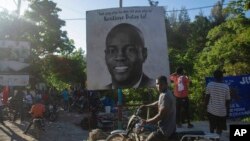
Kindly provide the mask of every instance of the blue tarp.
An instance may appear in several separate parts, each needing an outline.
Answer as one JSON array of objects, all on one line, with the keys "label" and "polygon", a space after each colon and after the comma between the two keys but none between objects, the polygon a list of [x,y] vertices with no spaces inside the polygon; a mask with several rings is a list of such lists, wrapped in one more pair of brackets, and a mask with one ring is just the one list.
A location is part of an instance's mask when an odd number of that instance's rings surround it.
[{"label": "blue tarp", "polygon": [[[224,82],[229,85],[231,92],[231,96],[230,113],[230,118],[235,118],[249,116],[250,114],[250,75],[241,75],[239,76],[228,76],[224,77]],[[212,82],[214,78],[210,77],[206,77],[206,84],[208,84],[211,80]]]}]

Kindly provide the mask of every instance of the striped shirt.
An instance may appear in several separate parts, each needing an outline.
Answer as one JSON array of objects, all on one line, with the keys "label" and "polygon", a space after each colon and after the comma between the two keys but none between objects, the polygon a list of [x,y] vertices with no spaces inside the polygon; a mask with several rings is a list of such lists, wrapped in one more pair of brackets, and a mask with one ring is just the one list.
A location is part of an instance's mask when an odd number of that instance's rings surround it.
[{"label": "striped shirt", "polygon": [[216,116],[222,116],[220,117],[226,116],[226,100],[230,100],[230,93],[229,86],[223,83],[211,82],[207,84],[206,90],[206,94],[210,95],[209,102],[207,108],[207,112],[208,112]]}]

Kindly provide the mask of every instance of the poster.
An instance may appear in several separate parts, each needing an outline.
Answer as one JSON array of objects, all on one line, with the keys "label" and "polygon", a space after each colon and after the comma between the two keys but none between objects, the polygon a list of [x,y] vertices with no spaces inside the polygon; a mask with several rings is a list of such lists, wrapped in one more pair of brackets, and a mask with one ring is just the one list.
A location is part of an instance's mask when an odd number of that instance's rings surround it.
[{"label": "poster", "polygon": [[21,41],[1,40],[0,41],[0,85],[19,86],[27,86],[29,83],[29,76],[30,56],[30,44],[29,42]]},{"label": "poster", "polygon": [[129,7],[125,8],[117,8],[87,11],[86,15],[87,43],[87,88],[90,90],[112,89],[121,88],[155,87],[155,79],[161,75],[169,76],[169,62],[166,36],[165,21],[165,13],[163,7]]},{"label": "poster", "polygon": [[15,73],[28,73],[29,62],[30,52],[30,45],[28,42],[18,41],[11,41],[7,40],[3,41],[0,40],[0,72],[1,74],[6,73],[10,74]]},{"label": "poster", "polygon": [[[242,75],[238,76],[228,76],[224,77],[224,81],[230,88],[231,93],[230,114],[229,113],[230,118],[236,118],[240,117],[249,116],[250,114],[250,75]],[[206,83],[207,85],[210,81],[214,81],[212,77],[207,77],[206,79]]]},{"label": "poster", "polygon": [[0,75],[0,85],[5,86],[28,86],[29,84],[29,75]]}]

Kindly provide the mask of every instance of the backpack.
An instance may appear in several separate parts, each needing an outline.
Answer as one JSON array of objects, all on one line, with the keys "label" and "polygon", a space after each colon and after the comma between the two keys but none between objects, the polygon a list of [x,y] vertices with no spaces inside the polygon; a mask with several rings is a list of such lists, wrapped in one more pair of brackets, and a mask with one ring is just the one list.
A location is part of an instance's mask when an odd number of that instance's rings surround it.
[{"label": "backpack", "polygon": [[184,90],[183,77],[185,76],[179,76],[177,80],[178,84],[177,82],[177,88],[178,92],[182,92]]}]

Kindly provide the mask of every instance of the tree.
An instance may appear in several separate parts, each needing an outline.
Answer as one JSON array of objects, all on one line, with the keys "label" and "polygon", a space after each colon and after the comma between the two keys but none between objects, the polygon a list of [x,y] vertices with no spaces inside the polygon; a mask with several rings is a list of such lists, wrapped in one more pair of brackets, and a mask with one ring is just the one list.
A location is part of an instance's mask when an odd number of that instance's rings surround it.
[{"label": "tree", "polygon": [[[187,11],[183,6],[182,9],[178,16],[177,15],[176,11],[171,14],[169,18],[168,16],[166,22],[167,22],[166,26],[168,38],[169,55],[170,63],[170,68],[172,72],[179,66],[183,66],[183,67],[187,68],[189,67],[185,65],[187,64],[184,57],[187,50],[188,50],[187,41],[187,40],[190,35],[190,19]],[[178,18],[178,19],[175,18],[179,17]]]},{"label": "tree", "polygon": [[[52,58],[53,54],[63,55],[67,55],[71,53],[74,49],[74,42],[67,37],[67,32],[60,29],[65,25],[65,21],[59,19],[58,13],[62,10],[57,8],[56,3],[48,0],[29,0],[30,4],[29,7],[31,8],[25,12],[24,17],[30,21],[32,21],[29,29],[26,35],[26,39],[32,43],[32,62],[31,69],[32,67],[31,75],[39,81],[45,81],[49,82],[50,78],[55,78],[52,80],[60,80],[66,77],[66,75],[62,75],[65,77],[57,78],[61,75],[57,75],[58,72],[53,71],[51,64],[56,66],[59,64],[53,64]],[[64,79],[63,82],[66,83],[68,79]],[[59,70],[66,72],[67,68],[63,70]],[[59,84],[59,82],[54,82],[55,84]],[[60,58],[64,58],[63,56]]]},{"label": "tree", "polygon": [[[250,43],[250,20],[246,18],[238,18],[234,19],[231,19],[224,23],[216,27],[209,32],[208,37],[209,41],[207,43],[207,49],[209,54],[205,55],[207,56],[200,55],[208,59],[201,64],[205,63],[215,66],[211,68],[215,68],[214,67],[220,68],[225,70],[225,72],[229,75],[234,75],[250,73],[250,64],[248,60],[250,59],[250,47],[249,49]],[[210,70],[209,73],[210,75],[212,70]]]},{"label": "tree", "polygon": [[31,81],[32,85],[38,82],[45,82],[51,86],[56,85],[57,88],[68,86],[72,83],[79,83],[84,84],[86,77],[86,61],[83,50],[74,51],[74,42],[67,37],[67,32],[60,29],[64,26],[66,22],[59,18],[57,13],[61,11],[54,2],[47,0],[29,0],[30,4],[30,7],[28,11],[26,11],[23,17],[17,17],[5,11],[0,13],[0,39],[5,39],[17,41],[27,41],[31,43],[32,50],[31,48],[30,71]]},{"label": "tree", "polygon": [[228,14],[232,17],[236,17],[235,16],[245,17],[245,12],[249,11],[250,9],[250,0],[239,0],[235,1],[231,1],[228,5],[228,6],[225,10],[225,12],[230,13]]},{"label": "tree", "polygon": [[223,8],[224,0],[220,0],[222,1],[218,1],[214,6],[211,11],[211,18],[215,26],[220,24],[224,22],[226,19],[228,15],[227,13],[223,12]]},{"label": "tree", "polygon": [[61,30],[62,26],[66,25],[65,24],[65,21],[61,20],[58,15],[57,13],[61,11],[61,9],[57,8],[55,3],[51,1],[47,0],[30,0],[30,10],[26,11],[24,17],[32,21],[34,27],[33,29],[27,37],[32,43],[34,47],[34,53],[39,56],[42,56],[53,53],[58,53],[67,54],[72,52],[74,48],[73,41],[68,38],[67,36],[67,32]]},{"label": "tree", "polygon": [[47,76],[45,77],[44,78],[45,82],[51,86],[56,87],[56,88],[61,90],[66,87],[68,87],[71,85],[77,84],[81,84],[81,86],[85,86],[86,78],[86,59],[82,50],[83,49],[78,49],[80,50],[75,51],[69,55],[60,56],[56,55],[50,55],[46,56],[43,60],[46,67],[43,67],[43,75]]},{"label": "tree", "polygon": [[187,44],[188,48],[184,58],[185,58],[185,64],[190,67],[188,67],[186,68],[189,75],[192,75],[194,65],[195,61],[192,60],[196,60],[199,53],[206,47],[206,43],[207,39],[206,38],[208,33],[212,26],[211,22],[207,19],[209,18],[203,16],[201,12],[200,15],[195,16],[195,20],[190,24],[190,35],[187,40]]}]

